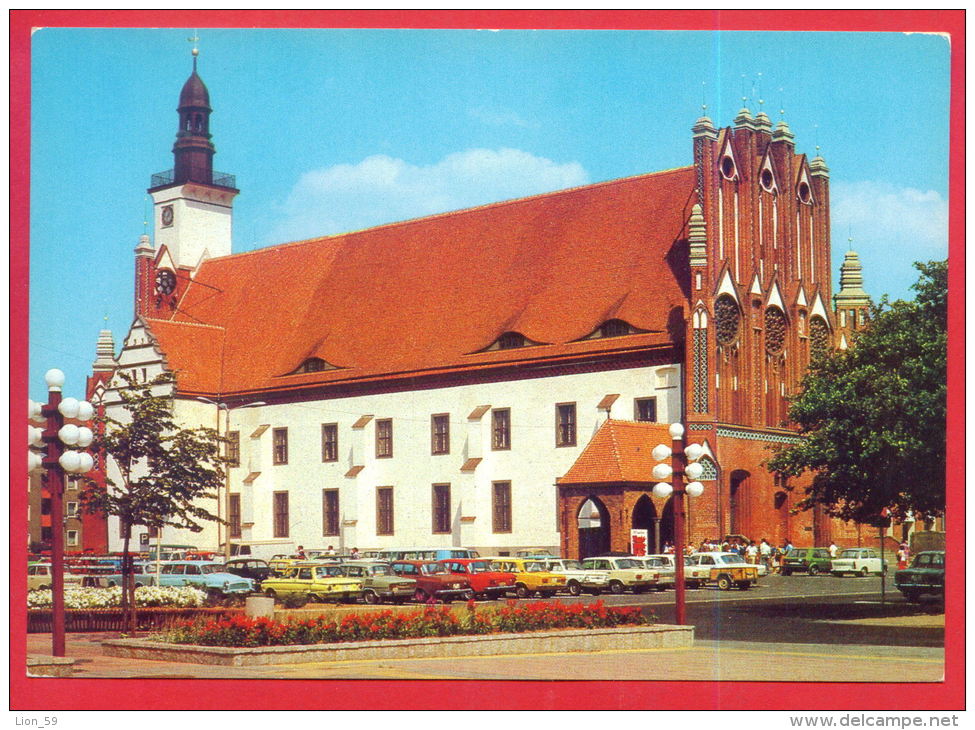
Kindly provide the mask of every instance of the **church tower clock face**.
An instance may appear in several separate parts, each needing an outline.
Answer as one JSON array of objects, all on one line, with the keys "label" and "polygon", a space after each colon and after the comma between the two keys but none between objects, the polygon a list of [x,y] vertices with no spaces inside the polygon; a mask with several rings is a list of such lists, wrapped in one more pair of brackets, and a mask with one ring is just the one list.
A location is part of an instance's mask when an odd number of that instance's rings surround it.
[{"label": "church tower clock face", "polygon": [[168,269],[160,269],[156,274],[155,280],[156,290],[159,294],[168,295],[174,291],[176,284],[176,278],[174,273]]},{"label": "church tower clock face", "polygon": [[172,226],[174,219],[174,210],[172,205],[167,205],[162,208],[161,213],[161,221],[163,226]]}]

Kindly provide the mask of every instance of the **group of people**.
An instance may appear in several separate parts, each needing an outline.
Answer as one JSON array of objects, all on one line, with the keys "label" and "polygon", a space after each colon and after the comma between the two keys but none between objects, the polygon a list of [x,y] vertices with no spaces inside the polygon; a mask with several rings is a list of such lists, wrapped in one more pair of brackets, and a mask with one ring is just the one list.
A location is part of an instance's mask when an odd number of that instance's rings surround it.
[{"label": "group of people", "polygon": [[[793,548],[791,540],[787,538],[777,547],[764,538],[757,542],[753,540],[746,541],[740,538],[733,536],[722,541],[708,539],[702,540],[698,546],[689,543],[685,549],[685,555],[689,555],[699,552],[729,552],[741,555],[747,563],[765,565],[769,573],[780,572],[785,555]],[[832,541],[829,548],[830,558],[836,558],[839,552],[839,547]],[[665,553],[672,554],[676,551],[675,547],[672,543],[666,542],[663,549]]]},{"label": "group of people", "polygon": [[[307,557],[303,546],[299,545],[295,554],[298,558],[303,559]],[[339,555],[332,545],[328,545],[327,549],[324,551],[324,555],[329,556]],[[359,558],[360,555],[357,547],[352,547],[349,557],[354,560]]]}]

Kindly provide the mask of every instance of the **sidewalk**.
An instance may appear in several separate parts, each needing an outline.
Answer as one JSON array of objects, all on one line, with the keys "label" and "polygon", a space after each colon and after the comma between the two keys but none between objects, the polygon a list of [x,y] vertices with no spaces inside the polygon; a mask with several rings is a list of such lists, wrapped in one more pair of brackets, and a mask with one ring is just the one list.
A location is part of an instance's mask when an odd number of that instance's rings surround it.
[{"label": "sidewalk", "polygon": [[[232,679],[348,679],[587,680],[592,681],[664,679],[663,667],[668,680],[712,681],[747,681],[753,678],[768,681],[771,676],[787,681],[823,681],[824,676],[845,682],[899,681],[906,675],[916,682],[941,681],[944,673],[944,649],[938,648],[736,642],[696,642],[694,648],[521,655],[502,655],[462,658],[394,659],[244,667],[228,667],[106,657],[101,654],[100,641],[119,634],[67,634],[66,655],[77,659],[71,677],[85,678]],[[32,634],[27,637],[27,654],[50,655],[51,634]],[[774,667],[774,673],[762,670]]]}]

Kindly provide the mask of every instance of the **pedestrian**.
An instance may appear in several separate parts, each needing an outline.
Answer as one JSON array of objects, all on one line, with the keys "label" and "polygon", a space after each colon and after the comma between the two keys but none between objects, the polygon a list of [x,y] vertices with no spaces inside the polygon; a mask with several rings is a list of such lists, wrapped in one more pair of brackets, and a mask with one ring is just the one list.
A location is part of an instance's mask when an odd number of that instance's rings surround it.
[{"label": "pedestrian", "polygon": [[776,546],[771,547],[771,559],[770,572],[777,573],[781,571],[782,553],[781,547]]},{"label": "pedestrian", "polygon": [[298,545],[296,556],[300,559],[305,559],[306,556],[302,545]]},{"label": "pedestrian", "polygon": [[831,542],[829,549],[830,558],[833,559],[837,557],[839,551],[838,547],[833,540]]},{"label": "pedestrian", "polygon": [[326,555],[331,556],[332,556],[336,555],[336,551],[332,545],[328,545],[326,552]]},{"label": "pedestrian", "polygon": [[353,547],[350,554],[350,558],[353,559],[358,559],[359,557],[359,552],[357,547]]},{"label": "pedestrian", "polygon": [[772,569],[771,562],[772,548],[768,541],[763,537],[759,546],[759,553],[762,564],[765,565],[767,572],[771,573]]},{"label": "pedestrian", "polygon": [[669,542],[665,542],[664,547],[664,554],[672,554],[676,551],[674,551],[674,546]]},{"label": "pedestrian", "polygon": [[897,552],[898,570],[902,570],[908,567],[910,552],[907,542],[902,542]]},{"label": "pedestrian", "polygon": [[751,540],[745,550],[746,563],[757,564],[759,551],[757,546],[754,540]]}]

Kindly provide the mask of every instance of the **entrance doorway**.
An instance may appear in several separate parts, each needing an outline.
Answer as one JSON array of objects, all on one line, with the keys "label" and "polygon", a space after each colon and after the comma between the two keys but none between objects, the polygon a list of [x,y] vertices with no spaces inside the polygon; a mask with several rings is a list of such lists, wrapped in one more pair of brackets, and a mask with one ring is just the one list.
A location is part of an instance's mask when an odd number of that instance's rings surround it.
[{"label": "entrance doorway", "polygon": [[750,475],[747,471],[737,470],[731,473],[730,478],[729,503],[729,514],[730,534],[750,536],[750,524],[748,504],[748,480]]},{"label": "entrance doorway", "polygon": [[661,552],[660,521],[657,516],[656,510],[649,496],[644,493],[638,500],[634,507],[632,515],[632,529],[638,529],[647,530],[647,551],[652,554]]},{"label": "entrance doorway", "polygon": [[608,511],[598,498],[590,496],[581,506],[577,515],[579,554],[580,560],[590,556],[604,554],[610,551],[610,520]]}]

